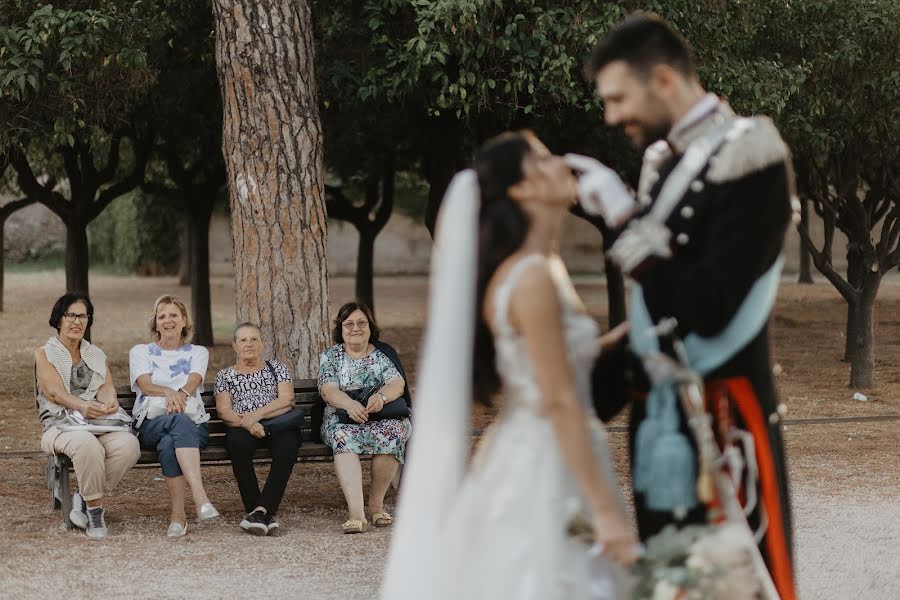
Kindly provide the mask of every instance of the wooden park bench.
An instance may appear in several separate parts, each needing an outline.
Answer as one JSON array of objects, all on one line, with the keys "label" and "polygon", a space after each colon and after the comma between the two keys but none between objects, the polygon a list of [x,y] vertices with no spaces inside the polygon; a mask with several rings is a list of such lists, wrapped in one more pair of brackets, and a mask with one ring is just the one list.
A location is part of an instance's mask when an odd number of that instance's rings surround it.
[{"label": "wooden park bench", "polygon": [[[318,435],[314,436],[311,427],[312,406],[320,400],[315,379],[302,379],[294,381],[294,406],[303,408],[305,415],[301,431],[302,442],[298,455],[298,461],[329,460],[333,458],[332,450],[318,441]],[[70,485],[71,459],[63,454],[48,457],[46,476],[47,485],[51,493],[51,509],[61,509],[66,528],[70,529],[74,527],[69,518],[69,514],[72,508],[72,494]],[[212,385],[204,384],[201,395],[207,411],[210,415],[209,428],[209,445],[200,452],[201,465],[229,465],[230,462],[225,444],[226,424],[218,418]],[[136,398],[135,393],[127,386],[116,386],[118,402],[130,415]],[[159,465],[155,450],[142,449],[137,465]],[[267,462],[271,460],[270,452],[266,449],[258,449],[253,459],[259,462]],[[35,403],[37,407],[37,390],[35,386]]]}]

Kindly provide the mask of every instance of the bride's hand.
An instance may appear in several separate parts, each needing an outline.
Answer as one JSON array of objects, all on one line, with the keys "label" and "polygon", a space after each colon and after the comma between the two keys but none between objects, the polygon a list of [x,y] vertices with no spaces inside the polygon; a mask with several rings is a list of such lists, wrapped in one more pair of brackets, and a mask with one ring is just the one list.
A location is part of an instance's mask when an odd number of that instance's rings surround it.
[{"label": "bride's hand", "polygon": [[606,353],[623,339],[629,333],[629,322],[625,321],[599,337],[599,345],[601,354]]},{"label": "bride's hand", "polygon": [[595,514],[593,523],[596,542],[602,545],[604,555],[616,562],[625,566],[631,566],[638,558],[639,542],[633,530],[626,521],[624,515],[617,509],[610,509]]}]

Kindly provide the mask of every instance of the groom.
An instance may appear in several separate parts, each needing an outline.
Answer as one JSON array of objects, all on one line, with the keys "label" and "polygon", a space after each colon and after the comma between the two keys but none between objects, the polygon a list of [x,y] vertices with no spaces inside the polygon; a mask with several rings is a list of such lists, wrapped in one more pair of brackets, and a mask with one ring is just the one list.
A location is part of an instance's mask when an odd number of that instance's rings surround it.
[{"label": "groom", "polygon": [[587,69],[604,104],[606,124],[619,127],[645,154],[635,199],[610,169],[588,157],[569,156],[569,163],[579,176],[579,198],[586,211],[603,216],[613,233],[605,240],[608,256],[633,280],[628,344],[600,357],[595,368],[595,404],[601,417],[609,419],[631,400],[630,442],[635,506],[640,537],[645,540],[669,524],[705,523],[713,505],[705,505],[696,493],[697,450],[673,388],[648,368],[672,351],[648,332],[664,318],[677,319],[677,336],[685,341],[691,368],[703,374],[707,406],[720,447],[725,451],[752,529],[765,533],[759,546],[782,600],[795,599],[791,551],[791,523],[781,418],[770,363],[768,321],[779,278],[783,237],[792,214],[790,153],[769,118],[738,118],[726,102],[702,89],[687,42],[655,15],[638,14],[620,23],[594,49]]}]

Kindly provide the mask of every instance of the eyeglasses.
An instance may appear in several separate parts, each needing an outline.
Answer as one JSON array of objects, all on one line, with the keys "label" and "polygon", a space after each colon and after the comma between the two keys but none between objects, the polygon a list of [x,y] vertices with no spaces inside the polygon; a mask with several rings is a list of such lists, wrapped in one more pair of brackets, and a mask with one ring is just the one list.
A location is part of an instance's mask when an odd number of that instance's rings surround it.
[{"label": "eyeglasses", "polygon": [[83,313],[79,314],[70,312],[67,312],[62,315],[68,323],[74,323],[77,319],[85,323],[88,319],[88,315]]},{"label": "eyeglasses", "polygon": [[366,329],[370,323],[366,320],[361,320],[355,322],[351,321],[347,321],[342,323],[342,328],[349,330],[353,330],[354,326],[362,330]]}]

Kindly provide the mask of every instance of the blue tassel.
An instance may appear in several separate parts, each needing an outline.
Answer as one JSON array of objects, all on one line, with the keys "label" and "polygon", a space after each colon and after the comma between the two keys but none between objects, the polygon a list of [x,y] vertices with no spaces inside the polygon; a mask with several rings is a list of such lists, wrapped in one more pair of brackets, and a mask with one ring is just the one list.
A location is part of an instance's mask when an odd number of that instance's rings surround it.
[{"label": "blue tassel", "polygon": [[696,484],[696,467],[692,449],[686,437],[677,430],[664,433],[658,438],[648,461],[647,475],[650,482],[644,491],[647,507],[652,510],[663,511],[686,510],[697,505]]},{"label": "blue tassel", "polygon": [[646,417],[639,426],[635,438],[635,444],[633,474],[633,485],[635,490],[645,492],[651,481],[650,463],[654,454],[654,447],[661,432],[658,420]]},{"label": "blue tassel", "polygon": [[693,450],[686,437],[679,430],[679,413],[677,407],[677,395],[672,385],[658,384],[651,391],[647,399],[647,416],[639,426],[635,440],[634,469],[634,488],[645,495],[647,506],[650,510],[668,511],[689,509],[697,505],[696,486],[696,467]]}]

